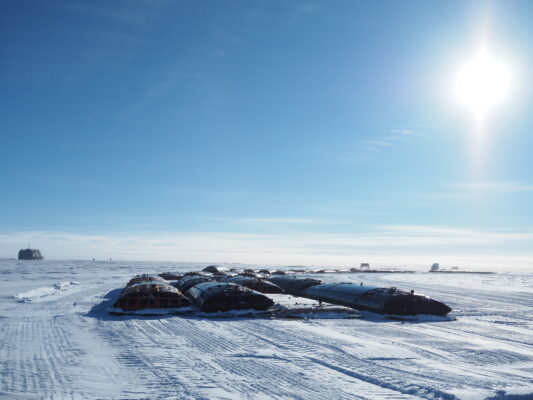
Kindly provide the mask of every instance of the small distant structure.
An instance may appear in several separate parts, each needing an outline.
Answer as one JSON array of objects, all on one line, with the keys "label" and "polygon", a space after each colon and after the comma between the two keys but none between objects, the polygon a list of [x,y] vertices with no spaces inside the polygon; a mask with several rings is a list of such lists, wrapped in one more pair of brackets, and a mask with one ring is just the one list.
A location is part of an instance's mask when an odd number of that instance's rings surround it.
[{"label": "small distant structure", "polygon": [[496,272],[488,271],[480,271],[464,270],[460,270],[458,266],[452,266],[450,270],[445,268],[441,269],[439,263],[434,263],[431,267],[429,271],[430,272],[440,273],[447,274],[493,274]]},{"label": "small distant structure", "polygon": [[431,265],[430,272],[435,272],[439,271],[440,266],[439,263],[435,263]]},{"label": "small distant structure", "polygon": [[[342,272],[361,273],[414,273],[414,271],[410,270],[401,270],[390,268],[379,268],[371,269],[370,264],[371,263],[361,263],[359,268],[351,268],[347,271],[343,271]],[[341,271],[330,271],[333,272],[341,272]]]},{"label": "small distant structure", "polygon": [[31,246],[29,242],[28,247],[29,248],[19,250],[18,256],[18,260],[40,260],[44,258],[41,253],[40,250],[36,249],[31,249]]}]

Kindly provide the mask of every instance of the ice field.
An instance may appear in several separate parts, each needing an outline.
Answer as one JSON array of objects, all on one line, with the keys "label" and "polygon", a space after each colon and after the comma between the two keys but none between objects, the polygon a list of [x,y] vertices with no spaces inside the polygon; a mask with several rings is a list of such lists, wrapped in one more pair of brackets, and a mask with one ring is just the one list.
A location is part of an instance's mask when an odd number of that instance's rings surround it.
[{"label": "ice field", "polygon": [[[499,399],[520,400],[533,399],[533,272],[521,271],[485,275],[465,274],[433,274],[422,271],[412,274],[322,274],[313,276],[327,282],[344,281],[412,289],[448,304],[453,309],[448,318],[395,319],[369,313],[310,315],[306,318],[273,318],[253,316],[160,316],[110,315],[107,311],[126,282],[135,274],[201,270],[206,264],[142,262],[32,261],[0,260],[0,399],[338,399]],[[274,297],[280,302],[316,305],[313,300]],[[261,268],[265,266],[235,265],[239,268]]]}]

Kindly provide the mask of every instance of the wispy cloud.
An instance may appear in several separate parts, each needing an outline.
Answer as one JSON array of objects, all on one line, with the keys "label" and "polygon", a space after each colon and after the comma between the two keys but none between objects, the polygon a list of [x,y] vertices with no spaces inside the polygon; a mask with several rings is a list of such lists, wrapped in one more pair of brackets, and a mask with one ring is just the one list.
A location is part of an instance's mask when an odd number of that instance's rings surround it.
[{"label": "wispy cloud", "polygon": [[420,136],[421,134],[412,130],[404,129],[391,129],[389,132],[392,134],[407,136]]},{"label": "wispy cloud", "polygon": [[[157,23],[159,16],[170,1],[89,2],[73,0],[68,2],[60,1],[36,2],[32,7],[34,15],[48,15],[61,23],[49,24],[49,18],[31,19],[26,18],[24,13],[15,13],[10,16],[14,21],[20,20],[19,26],[28,28],[24,34],[31,38],[27,43],[17,43],[16,47],[17,51],[7,57],[6,70],[3,79],[40,85],[62,82],[70,83],[84,81],[97,68],[102,66],[114,68],[119,64],[129,62],[145,41],[148,33]],[[31,44],[39,43],[42,51],[35,51]]]},{"label": "wispy cloud", "polygon": [[347,149],[345,149],[336,156],[336,161],[343,164],[358,163],[364,163],[370,160],[377,155],[379,151],[385,151],[385,149],[391,149],[409,141],[418,136],[422,136],[424,135],[414,130],[402,129],[389,129],[374,137],[361,139]]},{"label": "wispy cloud", "polygon": [[389,141],[395,142],[399,141],[404,140],[404,137],[397,135],[391,135],[387,136],[383,136],[382,140],[383,139],[384,141],[391,142]]},{"label": "wispy cloud", "polygon": [[404,129],[392,129],[385,131],[385,133],[371,139],[366,139],[360,140],[359,144],[363,151],[371,151],[376,150],[380,148],[391,147],[397,145],[402,142],[410,140],[413,136],[422,136],[422,135],[412,130]]},{"label": "wispy cloud", "polygon": [[93,2],[89,3],[74,1],[70,1],[61,5],[66,10],[74,14],[81,14],[85,16],[91,16],[97,18],[107,19],[115,23],[121,23],[138,27],[146,27],[152,19],[157,17],[163,8],[172,3],[168,0],[153,0],[151,1],[142,1],[118,2],[114,3],[110,2],[98,3]]},{"label": "wispy cloud", "polygon": [[411,240],[417,244],[427,243],[440,244],[455,244],[478,245],[501,245],[508,246],[513,244],[524,244],[529,241],[533,241],[533,231],[490,231],[442,226],[395,225],[387,225],[379,227],[388,233],[387,236]]},{"label": "wispy cloud", "polygon": [[461,190],[470,191],[470,192],[501,193],[524,192],[533,190],[533,185],[521,182],[512,181],[504,182],[492,182],[484,181],[482,182],[466,182],[456,183],[454,186]]},{"label": "wispy cloud", "polygon": [[364,145],[379,146],[391,146],[392,144],[391,142],[384,140],[387,138],[383,138],[383,140],[364,140],[360,143],[366,144]]},{"label": "wispy cloud", "polygon": [[333,223],[338,221],[331,221],[319,219],[303,218],[246,218],[241,220],[244,222],[258,224],[302,224],[306,225],[315,224],[322,224]]},{"label": "wispy cloud", "polygon": [[314,13],[320,11],[322,7],[318,3],[314,2],[306,2],[298,4],[294,5],[295,10],[304,13]]},{"label": "wispy cloud", "polygon": [[266,264],[358,265],[361,261],[375,264],[404,265],[427,267],[433,262],[460,264],[470,267],[528,268],[533,269],[533,253],[530,244],[533,240],[533,229],[521,231],[487,231],[452,227],[403,225],[395,226],[376,226],[367,232],[348,234],[249,234],[233,232],[191,232],[120,234],[75,234],[63,232],[16,232],[8,234],[0,234],[0,256],[15,256],[18,249],[30,240],[34,246],[39,247],[49,259],[102,259],[145,260],[238,262]]},{"label": "wispy cloud", "polygon": [[309,225],[318,225],[347,224],[348,222],[339,220],[312,218],[298,218],[276,217],[257,217],[251,218],[229,217],[197,217],[196,219],[210,220],[227,222],[232,224],[243,225],[263,226],[266,227],[282,226],[285,228],[292,226]]},{"label": "wispy cloud", "polygon": [[522,194],[529,192],[533,192],[533,185],[528,183],[512,181],[505,182],[505,181],[496,182],[482,181],[473,181],[471,182],[461,182],[453,183],[443,190],[439,191],[423,193],[418,193],[416,197],[434,200],[451,201],[455,200],[459,201],[472,200],[476,200],[480,198],[490,198],[500,196]]},{"label": "wispy cloud", "polygon": [[242,199],[249,195],[249,191],[245,189],[202,189],[186,187],[182,187],[166,186],[166,192],[172,195],[183,196],[183,195],[192,196],[205,199],[218,200],[237,200]]},{"label": "wispy cloud", "polygon": [[[124,109],[118,116],[115,123],[111,128],[108,135],[112,137],[116,135],[125,123],[129,122],[147,109],[151,107],[166,96],[168,96],[175,92],[180,84],[186,81],[192,81],[199,78],[200,72],[187,72],[185,66],[184,68],[179,61],[168,68],[166,72],[161,74],[154,82],[150,82],[143,93],[131,103],[127,105]],[[209,108],[201,109],[202,114],[208,112]],[[197,106],[194,110],[196,111],[200,110]],[[193,108],[188,108],[189,113]]]}]

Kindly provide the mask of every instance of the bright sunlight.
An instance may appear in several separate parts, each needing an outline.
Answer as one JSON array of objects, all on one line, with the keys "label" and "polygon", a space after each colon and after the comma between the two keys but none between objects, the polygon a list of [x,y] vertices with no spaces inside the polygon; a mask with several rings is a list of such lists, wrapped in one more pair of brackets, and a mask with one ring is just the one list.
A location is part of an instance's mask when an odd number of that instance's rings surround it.
[{"label": "bright sunlight", "polygon": [[457,76],[455,89],[459,100],[462,103],[473,111],[478,119],[483,119],[487,113],[496,105],[502,102],[508,94],[510,82],[509,72],[503,63],[493,57],[485,50],[481,50],[467,63],[460,70]]}]

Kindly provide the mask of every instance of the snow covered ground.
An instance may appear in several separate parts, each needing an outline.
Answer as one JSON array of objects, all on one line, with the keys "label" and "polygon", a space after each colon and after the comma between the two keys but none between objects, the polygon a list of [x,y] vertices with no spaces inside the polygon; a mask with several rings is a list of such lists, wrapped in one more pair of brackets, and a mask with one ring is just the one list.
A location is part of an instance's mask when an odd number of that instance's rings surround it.
[{"label": "snow covered ground", "polygon": [[[140,273],[199,270],[205,265],[179,263],[0,260],[0,398],[11,399],[393,399],[499,399],[520,400],[533,399],[533,272],[500,272],[494,275],[442,274],[322,274],[316,276],[325,281],[347,281],[417,290],[453,307],[450,319],[395,320],[372,314],[339,314],[339,318],[269,318],[253,316],[221,317],[108,315],[107,310],[129,278]],[[302,302],[306,300],[292,298],[283,301]]]}]

